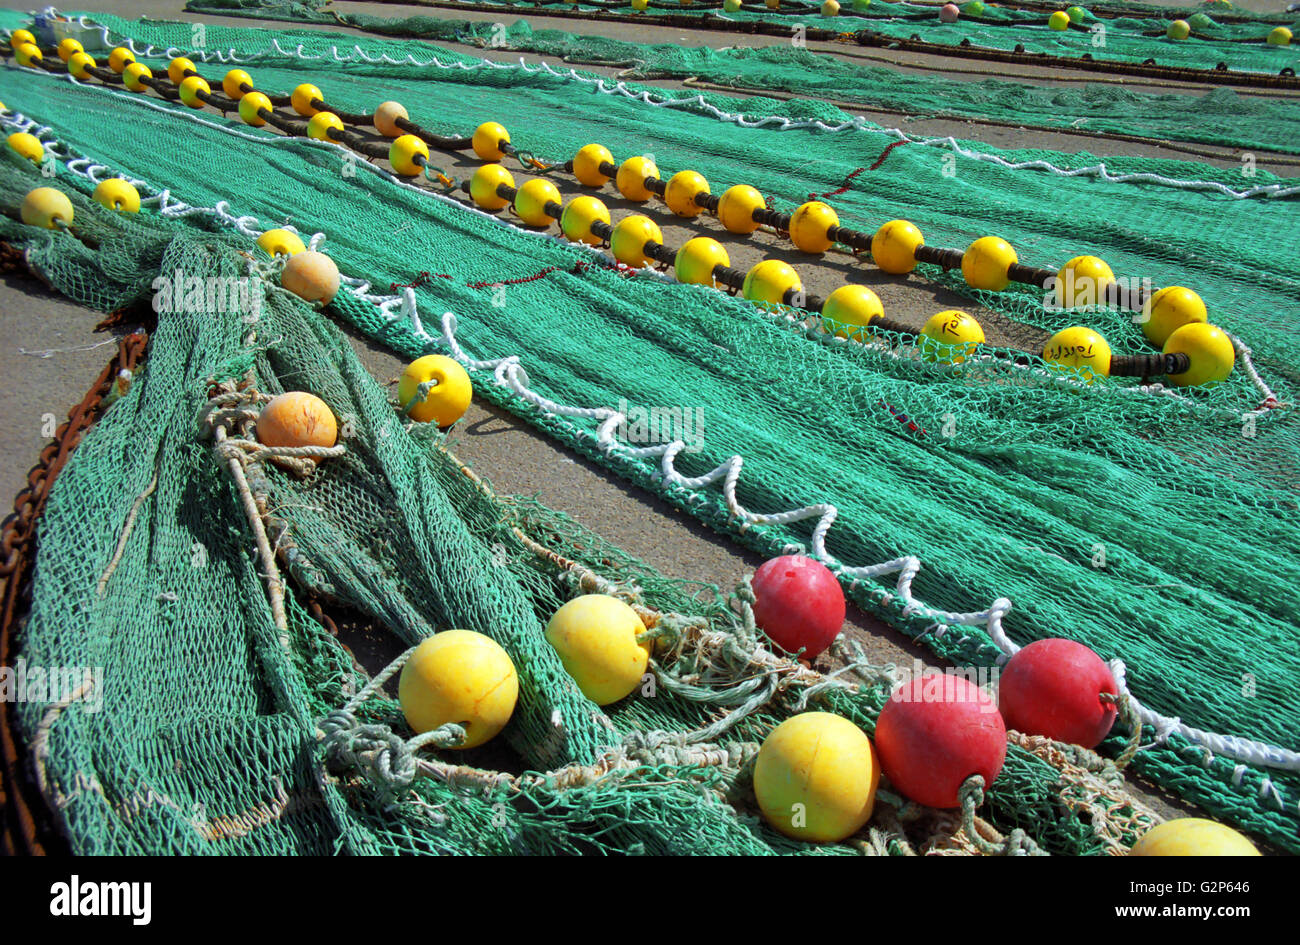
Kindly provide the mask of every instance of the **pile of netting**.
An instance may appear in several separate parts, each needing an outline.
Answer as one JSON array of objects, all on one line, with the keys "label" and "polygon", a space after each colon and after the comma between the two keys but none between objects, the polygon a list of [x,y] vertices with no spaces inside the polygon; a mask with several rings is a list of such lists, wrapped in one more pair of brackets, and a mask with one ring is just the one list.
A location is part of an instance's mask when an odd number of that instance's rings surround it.
[{"label": "pile of netting", "polygon": [[[0,100],[101,162],[232,220],[323,231],[343,272],[384,286],[438,275],[380,306],[358,282],[331,305],[331,313],[405,355],[450,350],[470,366],[477,393],[766,555],[818,544],[834,567],[920,558],[906,590],[890,583],[901,567],[844,582],[857,603],[965,666],[990,666],[1003,656],[975,610],[1005,596],[1014,604],[1004,627],[1018,642],[1065,635],[1125,661],[1131,691],[1168,721],[1132,765],[1198,804],[1292,850],[1300,845],[1294,736],[1300,560],[1297,502],[1300,438],[1291,404],[1299,345],[1278,313],[1294,310],[1300,293],[1291,258],[1295,200],[1266,172],[1249,179],[1201,164],[1067,155],[1049,151],[1008,152],[966,142],[916,140],[846,189],[844,181],[900,137],[824,105],[642,90],[576,72],[489,64],[420,43],[388,43],[309,31],[272,34],[207,26],[206,48],[193,49],[189,24],[104,22],[161,75],[169,45],[203,63],[255,67],[259,87],[282,92],[311,80],[340,108],[363,113],[388,98],[411,103],[413,118],[443,134],[462,134],[487,118],[507,122],[517,143],[554,160],[598,140],[622,157],[652,148],[665,171],[693,167],[720,185],[751,182],[783,208],[834,190],[841,220],[864,230],[905,215],[936,245],[962,245],[994,228],[1031,260],[1053,265],[1081,252],[1099,252],[1120,272],[1197,287],[1214,322],[1246,340],[1280,407],[1260,411],[1258,386],[1242,370],[1212,392],[1152,392],[1118,379],[1066,386],[995,357],[945,367],[906,356],[904,345],[838,344],[773,312],[699,286],[592,265],[589,251],[506,224],[352,160],[336,145],[280,136],[177,104],[23,70],[0,76]],[[478,603],[444,595],[487,592],[494,584],[427,562],[428,539],[382,539],[359,552],[344,541],[363,520],[357,491],[331,490],[332,476],[355,475],[376,489],[394,489],[395,470],[355,459],[363,441],[320,473],[321,501],[284,498],[304,537],[294,541],[333,585],[413,639],[408,623],[429,612],[500,638]],[[257,389],[275,392],[277,371],[353,364],[340,346],[276,366],[280,344],[249,356],[214,323],[161,325],[190,332],[174,354],[190,370],[186,423],[206,401],[207,382],[243,378],[252,356]],[[671,464],[601,440],[597,410],[618,404],[699,405],[708,412],[706,443]],[[132,503],[152,481],[125,435],[98,476],[134,478],[104,496],[100,537],[69,539],[77,577],[48,592],[46,608],[97,585]],[[116,244],[23,232],[33,264],[71,295],[104,310],[122,301],[97,264]],[[531,764],[590,763],[609,730],[586,706],[559,709],[575,745],[591,716],[598,741],[569,756],[544,754],[554,732],[533,726],[568,683],[539,676],[512,743]],[[1047,311],[1035,291],[976,292],[933,265],[919,275],[1017,323],[1047,332],[1079,321],[1081,313]],[[245,752],[293,740],[266,721],[243,730],[227,724],[203,735],[249,787],[239,799],[259,804]],[[172,263],[126,243],[108,271],[138,288]],[[139,672],[213,681],[171,636]],[[415,498],[376,501],[415,535],[426,484],[460,482],[413,469],[420,476]],[[1126,314],[1088,313],[1121,352],[1141,350],[1142,333]],[[123,614],[175,613],[177,588],[150,578],[156,606],[133,598]],[[66,485],[50,513],[74,520],[95,489]],[[258,689],[218,694],[256,717],[270,705]],[[733,492],[720,495],[710,471],[743,455]],[[188,426],[175,449],[211,465],[211,450]],[[241,561],[239,603],[261,600],[253,563]],[[1043,838],[1042,810],[997,821]],[[1042,793],[1007,775],[1008,809]],[[149,443],[170,427],[153,415],[129,431]],[[839,515],[828,530],[825,515],[776,515],[826,502]],[[258,338],[299,339],[289,326],[263,323]],[[95,739],[67,734],[65,750],[95,753]],[[36,621],[46,645],[71,631]],[[106,634],[94,605],[72,612]],[[263,668],[228,651],[228,662],[253,675]],[[648,600],[661,609],[691,614],[690,604]],[[189,562],[151,563],[161,577]],[[293,785],[315,776],[302,758]],[[257,636],[259,658],[280,652]],[[203,222],[174,206],[158,213]],[[530,604],[535,620],[556,598]],[[749,521],[738,507],[773,515]],[[375,434],[375,450],[400,441]]]},{"label": "pile of netting", "polygon": [[[571,521],[531,501],[499,497],[441,447],[441,437],[407,423],[328,318],[276,286],[275,265],[206,213],[171,222],[146,208],[139,217],[107,211],[90,199],[85,180],[62,170],[52,182],[7,161],[0,163],[0,202],[11,207],[36,182],[58,185],[74,198],[75,230],[47,232],[0,217],[0,232],[54,288],[95,308],[126,308],[150,300],[156,277],[255,279],[262,295],[231,312],[160,311],[144,365],[64,467],[42,519],[30,613],[21,635],[21,658],[38,667],[96,667],[92,687],[20,707],[39,784],[74,851],[81,853],[584,853],[1120,853],[1160,818],[1129,796],[1113,762],[1042,738],[1014,737],[1006,766],[978,814],[922,809],[883,790],[871,825],[849,843],[815,846],[787,840],[761,823],[749,780],[759,742],[784,717],[809,709],[832,711],[870,730],[895,680],[892,667],[873,667],[847,649],[848,671],[830,679],[762,648],[744,585],[728,599],[657,573]],[[520,698],[502,745],[456,753],[413,752],[398,703],[360,669],[313,603],[363,616],[402,647],[448,627],[474,629],[500,642],[519,670]],[[656,691],[603,710],[584,698],[543,636],[544,622],[567,598],[609,592],[635,605],[657,638]],[[306,477],[268,462],[243,427],[265,399],[287,388],[313,390],[332,406],[348,433]],[[47,141],[63,161],[77,156]]]},{"label": "pile of netting", "polygon": [[[819,3],[787,3],[776,11],[752,2],[739,10],[722,13],[720,4],[655,2],[639,13],[620,0],[575,4],[568,0],[468,0],[464,6],[479,9],[523,10],[558,15],[596,11],[625,16],[670,16],[676,21],[696,17],[717,29],[730,21],[741,23],[766,22],[782,27],[831,29],[841,33],[862,29],[884,37],[903,40],[915,38],[943,46],[966,45],[984,49],[1072,58],[1087,55],[1095,59],[1137,63],[1153,60],[1162,65],[1206,69],[1225,68],[1274,75],[1300,64],[1298,47],[1273,45],[1264,41],[1274,25],[1287,25],[1300,34],[1300,18],[1293,14],[1238,16],[1216,21],[1214,8],[1188,12],[1191,37],[1180,42],[1166,36],[1171,16],[1163,12],[1146,17],[1097,16],[1084,9],[1080,21],[1061,31],[1048,28],[1048,12],[986,5],[978,15],[968,13],[955,23],[940,22],[937,7],[874,1],[863,11],[845,1],[838,16],[822,15]],[[257,17],[322,18],[322,22],[346,22],[354,14],[321,0],[192,0],[186,8],[196,12],[246,12]],[[460,4],[449,0],[428,5],[454,10]]]},{"label": "pile of netting", "polygon": [[[191,0],[186,9],[198,13],[229,13],[299,22],[339,24],[386,36],[478,45],[492,50],[534,53],[574,63],[619,68],[622,79],[686,79],[693,85],[780,92],[928,117],[961,117],[1021,125],[1219,145],[1300,154],[1300,106],[1292,100],[1218,87],[1200,94],[1139,92],[1126,88],[1124,82],[1091,77],[1081,88],[1044,87],[1001,79],[966,80],[911,71],[904,73],[786,45],[722,48],[633,41],[547,29],[535,30],[521,20],[510,25],[419,16],[391,18],[331,9],[329,13],[268,0],[231,6],[224,0]],[[988,68],[953,66],[955,72],[988,74]]]}]

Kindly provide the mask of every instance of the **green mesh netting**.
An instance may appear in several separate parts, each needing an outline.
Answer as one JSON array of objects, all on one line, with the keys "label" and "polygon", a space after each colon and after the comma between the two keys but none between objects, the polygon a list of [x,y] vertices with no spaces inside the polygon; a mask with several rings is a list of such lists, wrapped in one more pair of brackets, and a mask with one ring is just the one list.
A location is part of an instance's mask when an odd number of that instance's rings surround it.
[{"label": "green mesh netting", "polygon": [[[1080,391],[1024,382],[982,362],[954,372],[808,336],[748,304],[703,289],[591,267],[571,271],[589,255],[395,184],[363,165],[345,176],[337,148],[260,132],[219,117],[30,72],[5,72],[0,98],[109,165],[168,185],[196,206],[228,201],[235,212],[324,232],[342,269],[386,286],[425,271],[448,274],[415,290],[428,327],[447,309],[459,316],[458,341],[477,358],[519,355],[537,392],[569,405],[698,404],[708,410],[708,436],[700,453],[678,457],[679,470],[697,476],[738,452],[746,459],[736,496],[747,508],[771,512],[829,500],[840,510],[826,548],[841,560],[858,565],[916,553],[925,564],[913,590],[930,605],[964,612],[1005,594],[1015,602],[1007,627],[1017,641],[1067,635],[1128,662],[1130,686],[1149,707],[1206,729],[1293,747],[1300,535],[1295,526],[1300,444],[1291,411],[1273,411],[1246,428],[1238,413],[1258,405],[1256,392],[1239,371],[1228,384],[1185,401],[1123,394],[1118,380]],[[1196,286],[1210,306],[1212,320],[1244,338],[1283,401],[1291,400],[1296,348],[1292,329],[1276,315],[1294,308],[1300,289],[1292,268],[1295,199],[1233,198],[1177,184],[1196,179],[1240,187],[1241,176],[1191,162],[1111,159],[1111,173],[1157,173],[1167,182],[1123,183],[959,156],[955,179],[942,173],[950,148],[918,145],[897,149],[871,177],[834,198],[842,220],[867,231],[893,216],[913,218],[934,244],[960,246],[994,228],[1031,260],[1052,264],[1081,252],[1098,252],[1116,269]],[[441,133],[463,132],[489,117],[507,123],[517,144],[554,158],[596,139],[621,156],[652,148],[665,171],[693,166],[721,187],[744,180],[791,208],[809,192],[831,191],[897,138],[878,130],[741,125],[717,112],[743,113],[749,123],[778,114],[845,120],[831,106],[653,93],[667,108],[601,89],[591,77],[501,67],[439,68],[473,60],[419,43],[363,42],[350,62],[357,39],[320,33],[276,34],[208,26],[206,57],[255,62],[258,86],[278,92],[313,80],[338,107],[362,112],[391,97],[414,104],[412,118]],[[1171,789],[1290,849],[1298,848],[1296,774],[1238,764],[1174,737],[1140,754],[1135,766]],[[740,529],[717,494],[661,482],[656,462],[597,449],[593,424],[541,413],[476,371],[475,390],[716,527],[768,553],[807,542],[810,523]],[[978,627],[947,627],[907,612],[885,586],[861,581],[848,590],[864,606],[963,664],[990,664],[998,653]],[[100,308],[120,297],[62,237],[38,235],[49,247],[35,258],[57,285]],[[1046,330],[1079,318],[1048,311],[1031,291],[977,294],[930,266],[921,273],[1004,315]],[[350,296],[332,306],[335,313],[392,348],[412,355],[439,348]],[[144,42],[189,50],[190,26],[104,20]],[[1088,155],[1005,151],[961,142],[970,153],[1068,168],[1096,163]],[[1141,333],[1125,317],[1102,316],[1116,350],[1141,351]],[[139,465],[114,497],[115,523],[149,479]],[[952,437],[916,436],[880,404],[896,405],[930,432],[955,419]],[[551,265],[550,276],[507,288],[505,306],[477,285],[531,276]],[[259,374],[277,375],[270,355],[259,355]],[[1017,807],[1002,822],[1036,822]],[[1096,545],[1106,546],[1106,567],[1093,566]],[[259,591],[244,561],[243,590]],[[491,612],[511,612],[507,593]],[[391,570],[401,553],[377,558]]]},{"label": "green mesh netting", "polygon": [[[726,19],[744,22],[762,21],[847,32],[862,29],[896,39],[916,38],[941,45],[957,46],[966,43],[981,48],[1075,58],[1088,54],[1096,59],[1138,63],[1151,59],[1162,65],[1212,69],[1222,64],[1237,70],[1275,74],[1300,65],[1300,52],[1295,45],[1275,46],[1264,41],[1273,26],[1284,23],[1300,34],[1300,19],[1293,14],[1276,14],[1267,18],[1217,22],[1213,10],[1191,11],[1191,38],[1179,42],[1166,36],[1171,16],[1164,12],[1148,18],[1099,17],[1085,11],[1082,21],[1061,32],[1048,28],[1046,11],[1010,9],[988,4],[979,17],[968,14],[952,25],[939,22],[937,7],[873,2],[864,16],[843,2],[841,15],[821,16],[819,4],[794,4],[784,14],[754,5],[724,15]],[[569,11],[602,10],[628,16],[719,16],[718,6],[656,2],[643,13],[635,15],[628,4],[612,3],[572,4],[569,0],[541,0],[540,10],[561,15]],[[249,12],[255,15],[321,16],[322,0],[269,4],[247,0],[191,0],[189,10]],[[507,0],[499,4],[502,10],[538,10],[538,3]],[[325,22],[349,21],[349,13],[331,8],[324,16]],[[497,6],[493,0],[474,0],[474,6]],[[455,9],[456,3],[440,3],[439,7]]]},{"label": "green mesh netting", "polygon": [[[740,629],[723,599],[662,576],[564,517],[529,500],[499,500],[473,483],[427,434],[409,430],[336,328],[305,304],[275,289],[253,311],[161,313],[145,366],[64,468],[42,522],[31,613],[23,632],[22,659],[35,666],[100,668],[102,687],[93,700],[22,706],[44,791],[76,853],[431,853],[546,854],[621,852],[662,854],[903,853],[913,849],[896,813],[883,814],[854,844],[816,846],[792,842],[762,825],[741,764],[776,722],[801,708],[793,687],[773,696],[730,727],[718,723],[734,702],[699,685],[690,699],[664,690],[602,711],[581,696],[541,633],[544,621],[579,587],[521,544],[520,532],[600,569],[655,607],[699,615],[725,632]],[[303,607],[301,591],[321,592],[361,613],[407,644],[452,625],[486,633],[506,647],[520,673],[520,700],[504,736],[514,752],[487,747],[466,752],[413,784],[323,760],[318,733],[361,683],[349,654]],[[199,430],[212,385],[247,375],[266,393],[306,388],[326,399],[348,427],[347,450],[305,481],[264,466],[255,487],[286,530],[297,592],[287,595],[284,633],[276,627],[237,492]],[[204,228],[202,216],[179,223],[107,212],[89,198],[87,182],[63,171],[54,182],[74,198],[77,234],[43,232],[0,217],[0,238],[26,248],[30,263],[62,291],[94,307],[146,300],[154,277],[181,271],[191,278],[240,278],[249,271],[248,239]],[[985,815],[1005,832],[1027,829],[1048,852],[1090,854],[1121,851],[1156,819],[1124,794],[1119,773],[1093,758],[1094,776],[1061,760],[1065,745],[1044,754],[1013,744],[1005,770],[989,793]],[[810,704],[852,719],[869,731],[889,690],[888,678],[876,675],[856,690],[832,688]],[[963,849],[951,817],[912,810],[907,822],[938,851]],[[637,762],[610,773],[581,767],[628,738],[643,746]],[[406,731],[397,703],[378,695],[358,711],[367,724]],[[32,170],[0,163],[0,195],[12,203],[36,181]],[[706,726],[728,738],[718,746],[672,743]],[[502,761],[523,774],[506,784]]]},{"label": "green mesh netting", "polygon": [[389,18],[332,10],[328,13],[274,3],[242,3],[238,8],[194,0],[186,8],[196,13],[240,12],[261,18],[342,24],[382,35],[468,43],[557,57],[578,64],[598,64],[623,68],[620,79],[688,79],[743,90],[772,90],[932,117],[970,117],[1047,128],[1057,128],[1300,153],[1300,106],[1289,100],[1246,94],[1225,87],[1194,95],[1177,93],[1157,94],[1132,91],[1117,82],[1090,81],[1079,88],[1050,88],[996,79],[966,81],[864,65],[790,46],[715,49],[664,43],[651,44],[530,27],[524,20],[510,25],[419,17]]}]

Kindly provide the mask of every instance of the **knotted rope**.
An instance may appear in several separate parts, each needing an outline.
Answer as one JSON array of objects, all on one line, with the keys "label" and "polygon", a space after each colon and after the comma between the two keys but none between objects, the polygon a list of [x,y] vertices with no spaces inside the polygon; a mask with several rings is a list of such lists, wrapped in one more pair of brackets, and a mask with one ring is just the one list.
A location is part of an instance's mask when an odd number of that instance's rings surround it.
[{"label": "knotted rope", "polygon": [[983,804],[985,795],[985,782],[981,775],[973,774],[959,787],[958,798],[961,805],[963,829],[967,838],[981,854],[993,856],[1047,856],[1022,828],[1015,828],[1009,835],[997,841],[988,840],[976,822],[976,811]]}]

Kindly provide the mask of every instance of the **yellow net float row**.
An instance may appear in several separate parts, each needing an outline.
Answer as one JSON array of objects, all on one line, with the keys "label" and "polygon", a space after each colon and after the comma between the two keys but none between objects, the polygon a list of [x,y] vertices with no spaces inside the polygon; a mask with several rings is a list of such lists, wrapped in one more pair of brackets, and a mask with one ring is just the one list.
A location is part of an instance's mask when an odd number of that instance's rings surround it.
[{"label": "yellow net float row", "polygon": [[[378,108],[374,117],[377,129],[388,136],[401,135],[389,150],[388,157],[395,170],[404,175],[420,174],[428,159],[428,147],[418,136],[401,133],[397,122],[407,117],[404,107],[389,101]],[[299,115],[308,118],[307,135],[315,139],[336,141],[345,139],[346,127],[341,118],[327,110],[320,89],[308,82],[294,88],[287,101]],[[270,96],[255,89],[252,78],[244,69],[231,69],[222,78],[221,89],[234,104],[242,120],[251,126],[263,127],[272,119],[275,104]],[[168,64],[168,79],[176,85],[180,99],[186,105],[197,109],[211,103],[212,90],[206,79],[199,75],[194,63],[186,57],[175,57]],[[133,92],[145,92],[153,75],[148,67],[136,62],[130,51],[119,47],[110,54],[110,64],[123,75],[124,85]]]},{"label": "yellow net float row", "polygon": [[[718,285],[719,280],[752,301],[786,304],[804,295],[801,282],[791,266],[772,259],[760,263],[738,280],[722,245],[705,237],[690,240],[669,260],[649,248],[663,246],[659,227],[647,217],[633,215],[611,228],[607,207],[593,197],[563,208],[558,190],[549,180],[533,179],[516,189],[505,167],[484,164],[467,187],[474,201],[487,210],[498,210],[512,202],[522,222],[544,228],[559,218],[566,237],[595,246],[609,239],[612,253],[627,266],[643,266],[657,261],[672,264],[682,282]],[[681,171],[664,185],[652,160],[634,156],[615,168],[610,151],[594,143],[581,149],[569,166],[581,183],[597,187],[613,179],[626,198],[644,202],[657,193],[678,216],[691,217],[708,208],[730,231],[750,234],[765,221],[780,224],[803,251],[820,254],[845,235],[831,206],[809,200],[787,216],[770,211],[758,190],[737,184],[717,199],[710,194],[707,179],[693,171]],[[1018,262],[1014,249],[999,237],[983,237],[965,251],[932,250],[936,263],[959,263],[966,281],[975,288],[999,291],[1008,285]],[[1198,295],[1182,287],[1169,287],[1154,294],[1144,305],[1143,331],[1158,347],[1181,326],[1206,323],[1206,311]],[[912,271],[926,249],[920,230],[906,220],[888,221],[868,239],[873,257],[883,270],[900,274]],[[1185,333],[1180,343],[1198,355],[1198,369],[1172,373],[1175,383],[1208,383],[1227,377],[1235,359],[1230,340],[1218,328],[1208,333]],[[1058,335],[1045,347],[1044,359],[1098,374],[1110,373],[1110,351],[1103,340],[1084,347]],[[342,134],[345,125],[336,115],[321,110],[325,104],[318,87],[303,83],[288,98],[296,112],[310,118],[307,131],[311,137],[328,141]],[[864,325],[877,318],[878,298],[863,286],[845,286],[828,301],[832,311],[823,313],[829,322]],[[251,77],[242,70],[230,70],[221,83],[247,123],[262,126],[274,107],[268,95],[253,90]],[[983,331],[967,314],[955,311],[937,314],[920,333],[922,338],[940,337],[939,324],[963,329],[941,341],[964,350],[983,341]],[[184,103],[195,108],[205,105],[212,90],[187,58],[178,56],[169,63],[168,72]],[[400,175],[415,176],[428,165],[428,146],[418,135],[398,134],[389,149],[389,162]],[[1086,256],[1073,258],[1055,276],[1069,285],[1087,283],[1099,287],[1114,284],[1113,274],[1103,260]],[[500,157],[512,151],[508,131],[496,122],[485,122],[476,129],[470,144],[481,158]],[[401,131],[408,114],[399,103],[385,102],[372,117],[377,129],[389,137]],[[125,84],[143,86],[150,72],[121,47],[110,54],[111,64],[121,65]],[[59,52],[76,75],[95,65],[75,41],[62,43]],[[17,153],[39,161],[40,145],[35,140],[11,145]],[[1147,360],[1142,373],[1153,373],[1154,364]],[[715,276],[722,269],[731,273],[720,280]]]},{"label": "yellow net float row", "polygon": [[[642,203],[659,193],[675,214],[688,217],[710,208],[729,231],[748,235],[765,221],[787,230],[796,246],[809,253],[824,252],[842,238],[870,251],[879,268],[894,275],[912,272],[918,261],[959,262],[964,279],[974,288],[1000,292],[1016,275],[1023,281],[1041,282],[1050,272],[1019,267],[1015,250],[1001,237],[982,237],[963,252],[928,249],[919,230],[906,220],[889,221],[869,237],[842,230],[833,207],[818,201],[809,201],[787,216],[768,210],[760,192],[747,185],[735,185],[714,199],[706,179],[694,171],[681,171],[664,184],[653,161],[638,155],[615,167],[610,150],[596,143],[582,147],[569,166],[577,179],[586,186],[601,186],[613,179],[623,196]],[[1205,307],[1197,295],[1181,286],[1160,290],[1146,302],[1141,326],[1151,343],[1159,348],[1174,329],[1190,321],[1206,321]],[[380,133],[396,138],[389,150],[389,162],[400,175],[416,176],[428,165],[429,147],[418,135],[403,133],[402,123],[410,124],[406,109],[396,102],[381,103],[372,119]],[[320,109],[325,103],[317,86],[303,83],[294,89],[289,101],[299,114],[309,118],[308,135],[321,140],[339,140],[345,127],[338,117]],[[1096,257],[1082,256],[1069,261],[1055,276],[1066,287],[1093,286],[1084,305],[1104,300],[1104,288],[1116,284],[1110,268]],[[230,70],[223,80],[223,90],[238,103],[241,116],[248,124],[263,126],[273,106],[269,96],[252,91],[252,79],[244,70]],[[210,90],[187,58],[178,57],[169,63],[168,75],[180,88],[182,102],[200,108]],[[469,140],[476,154],[486,160],[499,159],[511,150],[509,132],[497,122],[484,122]],[[525,194],[521,218],[533,226],[546,226],[554,219],[540,207],[557,196],[548,194],[548,201],[529,200],[537,185]],[[1064,307],[1076,307],[1080,294],[1071,289],[1061,301]],[[137,68],[146,76],[147,68],[128,61],[123,73]],[[113,55],[125,63],[130,52],[119,48]],[[66,44],[60,51],[76,56],[75,47]]]},{"label": "yellow net float row", "polygon": [[[20,210],[20,216],[24,223],[50,229],[71,224],[74,218],[74,208],[66,194],[54,187],[41,187],[30,191],[25,197]],[[141,199],[135,187],[124,179],[113,178],[100,181],[93,193],[93,199],[107,209],[121,212],[136,213],[140,211]]]},{"label": "yellow net float row", "polygon": [[[610,152],[599,145],[589,145],[580,150],[572,162],[573,174],[586,186],[600,186],[614,178],[621,193],[629,199],[645,201],[655,189],[659,171],[646,157],[631,158],[615,170]],[[1207,311],[1199,296],[1182,286],[1162,288],[1144,302],[1141,326],[1153,345],[1160,348],[1174,330],[1192,322],[1207,322]],[[961,271],[968,286],[996,292],[1007,288],[1019,259],[1013,248],[1000,237],[985,237],[975,240],[960,257]],[[1106,300],[1106,288],[1117,283],[1107,263],[1093,256],[1078,256],[1066,263],[1055,275],[1056,284],[1064,288],[1063,308],[1092,304]],[[918,228],[904,219],[885,223],[870,238],[870,251],[880,268],[895,275],[913,271],[925,242]],[[837,240],[838,218],[831,206],[812,200],[798,207],[789,217],[788,228],[793,243],[807,253],[825,252]],[[753,233],[767,207],[759,191],[745,184],[729,188],[715,204],[718,218],[729,231],[744,234]],[[673,176],[661,190],[666,203],[679,216],[695,215],[709,193],[707,182],[695,172],[685,171]],[[1044,270],[1032,270],[1036,282],[1043,280]]]},{"label": "yellow net float row", "polygon": [[[839,287],[824,301],[808,296],[795,269],[780,260],[763,260],[743,274],[731,268],[726,247],[709,237],[694,237],[672,254],[664,246],[660,228],[651,218],[634,213],[611,226],[609,210],[597,198],[581,195],[562,208],[559,190],[548,180],[535,177],[516,189],[513,176],[500,164],[480,166],[466,187],[475,203],[485,210],[497,211],[513,203],[515,211],[528,226],[546,227],[559,216],[563,233],[569,240],[595,246],[608,240],[612,254],[620,262],[635,269],[658,262],[671,265],[681,283],[738,288],[743,298],[759,303],[792,305],[821,312],[824,329],[846,338],[846,330],[871,327],[910,334],[914,331],[885,319],[879,297],[867,287],[851,284]],[[1167,310],[1195,295],[1176,286],[1152,296],[1162,313],[1161,325],[1172,327],[1160,358],[1145,356],[1117,359],[1099,333],[1080,325],[1055,334],[1042,351],[1045,362],[1078,371],[1087,379],[1114,374],[1146,377],[1164,373],[1178,386],[1197,386],[1222,381],[1231,373],[1236,355],[1228,335],[1201,320],[1173,324]],[[918,333],[924,360],[961,364],[986,338],[978,320],[960,310],[948,310],[932,316]],[[1080,271],[1091,271],[1093,264],[1085,257],[1070,262]]]},{"label": "yellow net float row", "polygon": [[[642,203],[658,193],[677,216],[694,217],[706,208],[712,210],[727,231],[747,236],[765,223],[787,231],[796,248],[812,254],[824,253],[839,241],[858,249],[868,249],[880,269],[895,275],[909,274],[922,261],[960,268],[965,282],[974,289],[1002,292],[1013,280],[1033,284],[1053,283],[1062,289],[1059,302],[1065,309],[1112,301],[1117,281],[1108,264],[1094,256],[1078,256],[1066,263],[1058,272],[1021,266],[1014,248],[1002,238],[990,236],[977,239],[963,252],[926,247],[920,229],[906,220],[889,221],[870,236],[841,228],[834,209],[821,201],[807,201],[787,216],[768,210],[761,194],[749,185],[735,185],[716,198],[711,195],[707,180],[694,171],[680,171],[663,184],[654,162],[645,157],[633,157],[616,166],[611,151],[597,143],[582,147],[567,167],[584,186],[600,187],[612,180],[624,198]],[[1206,321],[1204,305],[1196,294],[1180,286],[1155,293],[1144,312],[1143,329],[1152,344],[1160,348],[1171,331],[1188,321]]]},{"label": "yellow net float row", "polygon": [[1096,377],[1118,375],[1147,377],[1163,373],[1176,386],[1202,386],[1220,383],[1230,376],[1235,366],[1235,346],[1226,331],[1206,322],[1190,321],[1169,332],[1159,356],[1144,355],[1123,359],[1115,358],[1109,345],[1100,333],[1084,326],[1074,326],[1058,332],[1049,339],[1041,354],[1046,362],[1074,369],[1090,381]]}]

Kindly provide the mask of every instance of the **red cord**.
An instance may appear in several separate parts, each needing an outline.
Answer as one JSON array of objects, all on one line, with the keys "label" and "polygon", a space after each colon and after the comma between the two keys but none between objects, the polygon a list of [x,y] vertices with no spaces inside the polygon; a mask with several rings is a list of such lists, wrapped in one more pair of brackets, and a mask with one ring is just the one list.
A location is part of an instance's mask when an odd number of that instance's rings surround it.
[{"label": "red cord", "polygon": [[893,149],[908,142],[904,140],[899,140],[888,145],[875,162],[868,167],[860,167],[853,171],[845,178],[842,186],[835,190],[821,194],[809,193],[808,200],[814,200],[821,198],[832,197],[846,192],[850,187],[851,182],[864,171],[874,171],[880,167]]},{"label": "red cord", "polygon": [[[394,292],[399,288],[416,288],[426,283],[432,276],[429,272],[421,271],[415,281],[409,284],[390,283],[390,291]],[[432,278],[439,278],[450,279],[451,275],[441,274],[435,274]]]}]

